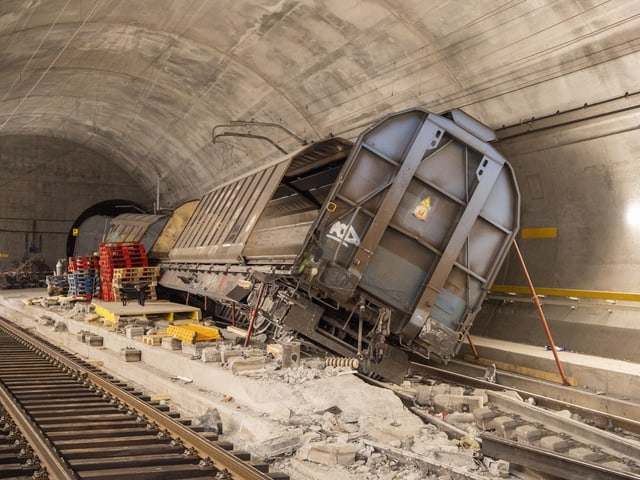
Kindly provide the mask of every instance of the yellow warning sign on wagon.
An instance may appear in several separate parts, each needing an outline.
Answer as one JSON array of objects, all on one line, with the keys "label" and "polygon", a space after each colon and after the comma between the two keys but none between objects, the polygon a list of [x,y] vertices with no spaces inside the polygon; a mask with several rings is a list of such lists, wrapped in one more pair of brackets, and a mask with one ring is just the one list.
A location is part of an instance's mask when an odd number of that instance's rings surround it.
[{"label": "yellow warning sign on wagon", "polygon": [[429,214],[432,207],[431,201],[431,197],[426,197],[420,204],[415,207],[413,213],[416,218],[420,220],[426,220]]}]

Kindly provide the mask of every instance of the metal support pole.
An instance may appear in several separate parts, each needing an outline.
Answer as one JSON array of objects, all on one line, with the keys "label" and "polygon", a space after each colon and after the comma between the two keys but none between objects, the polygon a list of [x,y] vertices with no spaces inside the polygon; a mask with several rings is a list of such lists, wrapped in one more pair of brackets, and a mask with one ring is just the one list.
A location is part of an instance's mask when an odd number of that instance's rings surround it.
[{"label": "metal support pole", "polygon": [[480,358],[476,348],[469,333],[466,334],[466,335],[473,354],[475,359],[479,359]]},{"label": "metal support pole", "polygon": [[232,326],[236,327],[236,305],[234,301],[233,303],[232,301],[231,306],[232,325]]},{"label": "metal support pole", "polygon": [[532,299],[537,309],[543,325],[550,346],[553,353],[560,376],[564,385],[571,386],[566,376],[558,355],[549,327],[542,309],[542,306],[537,295],[520,250],[515,239],[514,239],[513,244],[529,286],[532,295]]},{"label": "metal support pole", "polygon": [[249,325],[245,339],[243,347],[247,348],[249,344],[251,336],[253,332],[254,322],[258,312],[259,306],[261,302],[264,290],[265,285],[266,284],[262,283],[259,290],[258,297],[255,304],[250,313]]}]

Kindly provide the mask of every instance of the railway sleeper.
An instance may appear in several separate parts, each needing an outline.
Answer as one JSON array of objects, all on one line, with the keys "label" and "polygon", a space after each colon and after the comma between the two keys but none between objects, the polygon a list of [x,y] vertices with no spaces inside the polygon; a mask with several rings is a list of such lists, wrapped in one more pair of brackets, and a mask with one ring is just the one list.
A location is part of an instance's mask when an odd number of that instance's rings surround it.
[{"label": "railway sleeper", "polygon": [[[614,471],[636,475],[640,475],[640,466],[636,463],[637,459],[631,459],[623,455],[603,452],[605,445],[589,444],[576,439],[564,432],[556,432],[539,422],[533,422],[522,419],[519,415],[494,406],[487,406],[474,411],[474,416],[478,427],[502,439],[539,450],[542,457],[546,451],[550,455],[556,455],[559,462],[564,458],[567,463],[578,462],[584,466],[591,465],[594,469],[602,468],[597,478],[617,478],[614,473],[612,477],[602,476],[604,471]],[[485,447],[484,441],[482,450],[485,455],[492,455],[498,452]],[[519,463],[515,453],[513,457],[502,457],[514,463]],[[509,455],[504,451],[500,451],[499,455]],[[575,478],[581,478],[581,474],[576,474]],[[549,412],[549,417],[556,414]],[[490,438],[482,434],[482,438]]]}]

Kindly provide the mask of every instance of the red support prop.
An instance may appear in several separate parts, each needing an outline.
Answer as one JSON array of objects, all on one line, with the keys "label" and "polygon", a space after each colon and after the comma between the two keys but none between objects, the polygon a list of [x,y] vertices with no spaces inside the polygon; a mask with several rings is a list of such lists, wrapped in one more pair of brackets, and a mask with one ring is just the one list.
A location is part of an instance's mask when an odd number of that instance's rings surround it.
[{"label": "red support prop", "polygon": [[476,348],[469,333],[467,333],[466,336],[474,356],[474,357],[476,360],[480,358]]},{"label": "red support prop", "polygon": [[553,339],[540,302],[525,264],[523,257],[515,239],[514,239],[513,244],[529,286],[532,295],[532,299],[538,311],[540,317],[547,337],[557,365],[560,376],[564,385],[571,386],[566,376],[558,355]]},{"label": "red support prop", "polygon": [[247,348],[249,344],[251,336],[253,332],[254,322],[258,312],[259,306],[261,302],[264,290],[265,285],[266,284],[262,283],[259,290],[258,297],[255,304],[250,313],[249,325],[245,339],[243,347]]}]

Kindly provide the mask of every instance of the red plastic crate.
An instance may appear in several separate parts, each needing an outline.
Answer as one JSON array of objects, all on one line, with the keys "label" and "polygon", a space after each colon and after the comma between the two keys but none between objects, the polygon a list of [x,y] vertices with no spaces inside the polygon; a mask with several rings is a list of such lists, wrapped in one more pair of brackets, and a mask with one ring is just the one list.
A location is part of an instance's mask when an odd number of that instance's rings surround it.
[{"label": "red plastic crate", "polygon": [[114,301],[114,297],[112,290],[113,270],[116,268],[125,268],[148,267],[148,260],[144,245],[138,242],[117,242],[115,243],[101,243],[99,246],[99,260],[101,283],[102,299],[106,301]]}]

